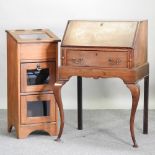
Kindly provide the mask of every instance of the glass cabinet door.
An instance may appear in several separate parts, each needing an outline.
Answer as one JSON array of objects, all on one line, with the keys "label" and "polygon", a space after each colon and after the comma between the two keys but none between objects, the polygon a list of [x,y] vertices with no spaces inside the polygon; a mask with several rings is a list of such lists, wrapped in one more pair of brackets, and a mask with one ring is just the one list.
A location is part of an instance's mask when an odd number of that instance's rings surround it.
[{"label": "glass cabinet door", "polygon": [[38,65],[37,64],[36,69],[27,69],[26,75],[27,77],[27,84],[28,86],[37,85],[49,84],[49,69],[51,68],[46,68],[40,69],[40,66]]},{"label": "glass cabinet door", "polygon": [[37,117],[50,116],[50,101],[44,100],[40,101],[27,101],[27,116],[30,117]]},{"label": "glass cabinet door", "polygon": [[55,80],[55,63],[53,62],[42,62],[40,63],[22,63],[21,66],[21,91],[23,92],[40,91],[48,90],[52,90],[52,85],[54,84]]},{"label": "glass cabinet door", "polygon": [[45,33],[32,33],[30,34],[18,34],[18,37],[23,40],[42,40],[51,38],[52,37]]},{"label": "glass cabinet door", "polygon": [[23,124],[36,123],[47,122],[51,122],[56,121],[56,112],[55,114],[56,109],[54,96],[51,94],[43,94],[39,95],[40,94],[36,95],[21,96],[21,123]]}]

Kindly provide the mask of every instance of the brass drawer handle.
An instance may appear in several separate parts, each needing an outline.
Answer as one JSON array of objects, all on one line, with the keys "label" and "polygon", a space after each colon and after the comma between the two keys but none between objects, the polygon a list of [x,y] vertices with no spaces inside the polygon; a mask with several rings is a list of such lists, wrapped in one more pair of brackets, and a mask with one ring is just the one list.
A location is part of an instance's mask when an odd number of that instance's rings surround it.
[{"label": "brass drawer handle", "polygon": [[114,58],[116,59],[112,58],[109,58],[108,60],[111,66],[112,65],[119,65],[121,62],[120,58]]},{"label": "brass drawer handle", "polygon": [[43,70],[42,69],[40,65],[41,64],[37,64],[36,66],[36,70],[39,71]]},{"label": "brass drawer handle", "polygon": [[76,59],[74,58],[72,59],[71,59],[73,63],[78,64],[82,64],[83,60],[83,58]]}]

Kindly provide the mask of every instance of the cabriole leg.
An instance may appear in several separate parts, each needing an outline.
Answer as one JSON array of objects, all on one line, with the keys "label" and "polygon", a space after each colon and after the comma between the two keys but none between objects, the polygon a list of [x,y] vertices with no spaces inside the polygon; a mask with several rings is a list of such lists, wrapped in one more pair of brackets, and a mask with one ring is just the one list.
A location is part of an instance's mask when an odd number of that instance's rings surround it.
[{"label": "cabriole leg", "polygon": [[12,131],[12,127],[14,127],[10,124],[8,124],[8,132],[10,133]]},{"label": "cabriole leg", "polygon": [[60,141],[61,136],[63,131],[64,125],[64,113],[62,101],[61,96],[61,90],[62,86],[66,83],[63,81],[59,81],[61,82],[56,82],[54,85],[54,93],[56,101],[57,104],[59,109],[60,115],[60,127],[58,136],[56,140],[56,141]]},{"label": "cabriole leg", "polygon": [[140,88],[138,84],[127,84],[127,86],[129,89],[131,93],[132,97],[132,105],[130,119],[130,130],[133,143],[134,144],[133,147],[138,147],[137,143],[136,142],[134,130],[134,125],[135,115],[137,108],[138,103],[140,94]]}]

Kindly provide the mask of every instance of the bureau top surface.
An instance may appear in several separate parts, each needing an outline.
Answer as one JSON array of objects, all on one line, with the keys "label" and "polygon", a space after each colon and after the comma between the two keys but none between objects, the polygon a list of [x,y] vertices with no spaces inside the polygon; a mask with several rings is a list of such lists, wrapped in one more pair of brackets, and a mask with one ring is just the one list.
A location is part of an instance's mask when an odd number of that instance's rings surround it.
[{"label": "bureau top surface", "polygon": [[54,33],[47,29],[33,29],[31,30],[7,30],[7,31],[17,42],[21,43],[36,42],[57,42],[61,40],[54,34]]},{"label": "bureau top surface", "polygon": [[105,47],[132,47],[133,45],[135,36],[139,21],[78,21],[73,20],[69,21],[63,38],[62,45],[63,46],[81,46],[88,47],[86,46]]}]

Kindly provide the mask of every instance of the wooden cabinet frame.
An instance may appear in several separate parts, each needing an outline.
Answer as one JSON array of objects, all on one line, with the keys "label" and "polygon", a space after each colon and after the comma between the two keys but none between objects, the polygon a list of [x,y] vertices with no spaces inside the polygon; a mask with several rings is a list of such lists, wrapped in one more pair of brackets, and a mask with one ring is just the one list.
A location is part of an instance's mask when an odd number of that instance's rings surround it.
[{"label": "wooden cabinet frame", "polygon": [[[56,79],[56,63],[57,65],[56,55],[58,48],[58,42],[61,40],[57,37],[50,31],[46,29],[34,29],[32,30],[11,30],[7,31],[7,70],[7,105],[8,111],[7,109],[8,121],[8,132],[11,133],[13,126],[15,129],[17,138],[26,138],[28,135],[37,130],[46,132],[50,135],[53,136],[58,134],[57,123],[58,125],[57,114],[57,108],[54,97],[53,92],[53,85]],[[43,98],[45,101],[49,100],[51,105],[50,110],[50,114],[43,111],[49,103],[38,103],[35,105],[29,105],[32,113],[32,115],[29,112],[28,116],[40,116],[42,117],[27,117],[27,101],[31,101],[42,100]],[[46,74],[43,74],[44,70],[39,70],[42,68],[49,68],[49,74],[47,70],[45,70]],[[29,85],[27,85],[27,74],[30,79]],[[36,69],[37,64],[39,64],[39,67],[37,71],[32,70]],[[36,82],[36,78],[39,75],[40,80]],[[46,35],[48,37],[41,37],[40,34]],[[48,73],[50,77],[49,82],[47,79]],[[43,79],[40,75],[47,75]],[[36,114],[35,108],[39,110]],[[27,69],[31,70],[28,74]],[[42,71],[39,73],[38,71]],[[30,103],[33,104],[33,102]]]}]

